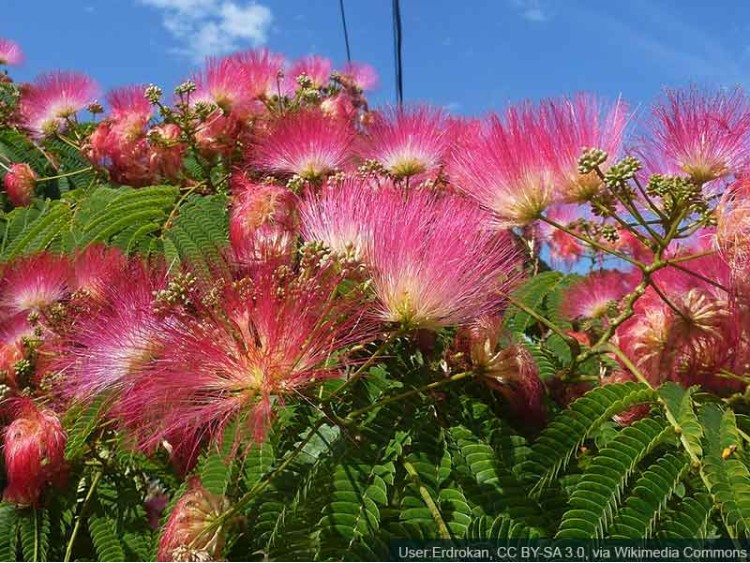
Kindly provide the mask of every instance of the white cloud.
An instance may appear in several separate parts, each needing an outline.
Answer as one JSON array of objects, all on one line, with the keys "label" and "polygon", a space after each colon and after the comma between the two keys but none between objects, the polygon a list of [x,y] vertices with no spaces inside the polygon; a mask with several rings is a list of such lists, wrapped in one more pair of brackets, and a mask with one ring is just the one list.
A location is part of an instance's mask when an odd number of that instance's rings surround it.
[{"label": "white cloud", "polygon": [[272,12],[268,7],[255,1],[235,0],[137,0],[142,4],[162,10],[162,21],[166,30],[180,45],[173,50],[198,62],[208,55],[221,55],[248,46],[261,46],[267,41],[268,31],[273,20]]},{"label": "white cloud", "polygon": [[517,10],[522,18],[532,22],[543,22],[548,20],[549,16],[540,0],[512,0],[513,7]]}]

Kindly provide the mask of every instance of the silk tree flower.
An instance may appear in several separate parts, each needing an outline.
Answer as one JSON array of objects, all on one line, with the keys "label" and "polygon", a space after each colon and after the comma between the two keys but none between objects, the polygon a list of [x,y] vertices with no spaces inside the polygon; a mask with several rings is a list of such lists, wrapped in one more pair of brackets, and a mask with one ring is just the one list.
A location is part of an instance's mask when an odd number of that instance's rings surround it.
[{"label": "silk tree flower", "polygon": [[[616,343],[646,375],[653,383],[659,383],[669,378],[690,384],[694,374],[684,370],[685,366],[694,365],[699,358],[705,358],[705,351],[716,347],[712,355],[720,349],[727,353],[737,326],[742,324],[735,315],[736,309],[727,292],[714,284],[674,268],[668,267],[652,274],[653,283],[660,289],[659,293],[650,286],[634,306],[634,315],[618,327],[615,337]],[[721,286],[728,287],[730,276],[728,267],[715,255],[688,261],[684,265]]]},{"label": "silk tree flower", "polygon": [[226,425],[235,421],[257,440],[262,440],[276,406],[287,397],[302,393],[305,388],[322,379],[338,377],[347,357],[347,349],[354,345],[370,342],[375,324],[366,320],[367,302],[359,290],[351,287],[341,294],[340,285],[347,275],[333,259],[308,253],[302,257],[302,268],[297,274],[284,266],[274,269],[262,266],[254,274],[215,290],[210,304],[201,298],[194,299],[198,312],[193,315],[175,317],[166,329],[162,357],[141,374],[138,382],[122,400],[123,418],[147,451],[173,435],[196,444],[204,439],[220,441]]},{"label": "silk tree flower", "polygon": [[489,387],[501,393],[515,412],[526,420],[538,425],[545,420],[544,405],[545,389],[535,362],[526,348],[522,345],[513,341],[503,328],[502,317],[498,315],[482,316],[459,330],[456,337],[458,350],[462,352],[468,357],[471,368],[475,370]]},{"label": "silk tree flower", "polygon": [[241,177],[236,177],[233,182],[233,190],[236,195],[230,214],[230,241],[235,256],[242,265],[254,264],[265,261],[274,261],[289,262],[295,250],[299,224],[296,208],[296,196],[286,187],[270,184],[254,184]]},{"label": "silk tree flower", "polygon": [[256,94],[250,81],[246,67],[242,65],[233,57],[226,57],[222,58],[209,58],[203,71],[192,78],[196,85],[196,90],[190,99],[192,105],[201,102],[215,105],[225,114],[232,113],[235,117],[243,118],[247,116],[252,109]]},{"label": "silk tree flower", "polygon": [[49,483],[59,487],[64,483],[67,471],[64,456],[65,445],[67,438],[59,419],[53,411],[40,409],[33,401],[27,398],[20,398],[12,400],[11,409],[15,416],[13,422],[5,429],[3,442],[6,473],[8,483],[3,494],[3,501],[11,503],[19,507],[38,506],[42,493]]},{"label": "silk tree flower", "polygon": [[22,94],[20,105],[20,113],[23,126],[37,136],[46,136],[55,134],[64,130],[66,126],[66,120],[85,107],[94,100],[99,91],[97,84],[89,77],[80,73],[68,71],[57,71],[40,75],[34,82],[29,85]]},{"label": "silk tree flower", "polygon": [[67,394],[76,399],[87,400],[103,392],[121,392],[134,384],[138,375],[159,353],[162,347],[161,332],[165,321],[158,315],[153,306],[154,294],[166,286],[165,275],[161,267],[150,268],[139,261],[132,261],[127,267],[118,271],[105,286],[100,286],[96,309],[79,320],[60,347],[57,371],[64,373]]},{"label": "silk tree flower", "polygon": [[69,294],[72,274],[71,265],[67,258],[44,252],[35,255],[19,258],[8,265],[2,272],[2,277],[0,281],[0,318],[8,317],[23,313],[27,314],[32,312],[39,313],[46,307],[65,298]]},{"label": "silk tree flower", "polygon": [[149,129],[148,125],[152,115],[152,109],[143,92],[143,88],[138,86],[129,86],[111,92],[107,97],[112,110],[110,116],[99,125],[90,136],[85,150],[86,154],[93,164],[109,172],[111,179],[115,182],[136,187],[153,184],[161,180],[176,180],[180,174],[185,146],[180,140],[181,130],[176,124],[162,124]]},{"label": "silk tree flower", "polygon": [[327,184],[319,193],[308,192],[302,200],[299,209],[302,236],[305,241],[323,243],[338,256],[363,260],[368,252],[372,241],[372,222],[367,218],[376,211],[377,196],[374,187],[359,179],[347,178],[343,182]]},{"label": "silk tree flower", "polygon": [[750,102],[742,90],[719,91],[713,94],[693,88],[686,90],[668,90],[665,99],[654,105],[651,115],[651,129],[641,148],[646,160],[653,159],[661,160],[667,165],[687,174],[695,181],[701,184],[730,175],[736,175],[747,165],[750,154]]},{"label": "silk tree flower", "polygon": [[475,199],[485,208],[492,211],[501,227],[520,227],[528,225],[538,219],[544,210],[552,204],[556,197],[555,189],[560,180],[554,161],[554,143],[545,124],[539,114],[539,109],[528,103],[510,107],[502,117],[492,116],[477,136],[465,136],[464,141],[453,153],[449,168],[449,175],[458,188]]},{"label": "silk tree flower", "polygon": [[369,126],[358,151],[360,157],[365,160],[373,160],[379,162],[389,174],[396,178],[404,178],[423,173],[433,173],[442,165],[450,143],[447,127],[447,122],[441,111],[424,106],[411,108],[391,108],[380,114],[376,114]]},{"label": "silk tree flower", "polygon": [[299,79],[304,76],[308,80],[311,87],[317,89],[323,88],[329,81],[331,73],[331,61],[325,57],[317,56],[308,56],[294,62],[284,74],[283,89],[285,94],[292,95],[300,88]]},{"label": "silk tree flower", "polygon": [[721,254],[734,274],[744,278],[750,271],[750,179],[740,179],[731,186],[722,196],[716,210],[717,224],[715,239]]},{"label": "silk tree flower", "polygon": [[345,166],[348,162],[350,149],[354,139],[354,131],[351,126],[341,121],[325,117],[319,110],[304,110],[293,114],[289,114],[275,120],[264,134],[260,134],[255,145],[251,147],[248,156],[251,163],[260,168],[282,175],[296,175],[308,181],[319,180],[327,174]]},{"label": "silk tree flower", "polygon": [[243,70],[246,76],[247,83],[250,87],[252,96],[259,100],[281,95],[281,84],[286,63],[284,56],[271,52],[266,49],[255,49],[237,53],[230,56]]},{"label": "silk tree flower", "polygon": [[221,559],[221,554],[225,544],[225,530],[220,525],[212,531],[209,527],[213,521],[229,508],[229,502],[225,497],[211,493],[205,488],[197,477],[191,477],[188,482],[187,490],[176,503],[160,538],[157,556],[157,561],[216,561]]},{"label": "silk tree flower", "polygon": [[9,65],[13,66],[21,64],[24,59],[24,57],[20,47],[17,43],[11,40],[0,38],[0,65]]},{"label": "silk tree flower", "polygon": [[603,270],[591,273],[587,276],[576,281],[564,292],[564,298],[561,311],[569,320],[584,319],[599,319],[606,318],[609,312],[617,309],[622,298],[634,289],[633,276],[624,272],[616,270]]},{"label": "silk tree flower", "polygon": [[17,207],[24,207],[29,205],[34,194],[37,179],[37,175],[29,165],[25,163],[16,163],[11,165],[10,169],[6,174],[3,181],[7,196],[11,203]]},{"label": "silk tree flower", "polygon": [[501,305],[503,295],[512,288],[520,273],[519,252],[510,234],[493,228],[491,216],[477,207],[473,202],[457,196],[437,194],[423,190],[413,190],[405,194],[402,190],[381,188],[373,202],[370,218],[372,241],[366,260],[371,270],[374,291],[378,299],[377,316],[381,321],[400,325],[404,329],[431,329],[464,324],[482,315],[490,313]]},{"label": "silk tree flower", "polygon": [[620,100],[608,107],[603,104],[594,96],[586,94],[579,94],[573,97],[543,101],[541,108],[542,118],[548,129],[553,145],[553,161],[560,178],[559,188],[562,199],[568,202],[585,202],[598,192],[602,185],[601,179],[593,172],[583,175],[578,172],[578,161],[585,149],[594,148],[606,151],[609,159],[602,167],[606,170],[608,163],[615,162],[622,149],[623,135],[628,119],[627,106]]},{"label": "silk tree flower", "polygon": [[107,101],[111,109],[110,115],[108,120],[112,125],[113,142],[131,142],[142,137],[153,112],[150,102],[145,98],[145,86],[134,85],[112,90],[107,96]]},{"label": "silk tree flower", "polygon": [[100,243],[94,243],[77,253],[73,261],[73,282],[72,286],[77,293],[83,293],[89,298],[99,301],[105,298],[106,289],[113,281],[118,279],[127,266],[128,262],[123,252],[116,247],[109,247]]}]

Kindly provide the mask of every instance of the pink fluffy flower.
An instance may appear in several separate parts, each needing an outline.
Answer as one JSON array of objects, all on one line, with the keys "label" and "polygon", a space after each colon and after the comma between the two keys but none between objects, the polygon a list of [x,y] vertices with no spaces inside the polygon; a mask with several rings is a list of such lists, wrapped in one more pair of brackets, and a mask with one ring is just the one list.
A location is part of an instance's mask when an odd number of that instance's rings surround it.
[{"label": "pink fluffy flower", "polygon": [[733,184],[723,195],[716,210],[717,223],[716,236],[716,241],[723,257],[731,267],[733,272],[741,276],[746,276],[750,271],[750,179],[741,179]]},{"label": "pink fluffy flower", "polygon": [[579,94],[571,98],[564,98],[545,101],[542,105],[542,117],[549,131],[553,148],[552,158],[560,178],[559,189],[564,200],[570,202],[584,202],[597,193],[603,184],[594,171],[582,176],[578,171],[578,161],[585,149],[595,148],[607,151],[608,157],[607,165],[615,162],[621,151],[624,130],[628,120],[627,106],[619,101],[609,107],[603,106],[593,95]]},{"label": "pink fluffy flower", "polygon": [[562,309],[562,313],[570,319],[596,319],[606,317],[609,312],[617,309],[621,299],[632,290],[634,286],[632,276],[623,272],[615,270],[606,270],[591,273],[586,277],[575,282],[565,291]]},{"label": "pink fluffy flower", "polygon": [[229,57],[240,66],[245,74],[247,82],[251,88],[253,97],[261,99],[283,94],[280,88],[286,62],[283,56],[273,53],[266,49],[255,49],[234,54]]},{"label": "pink fluffy flower", "polygon": [[362,91],[366,91],[374,89],[378,84],[379,79],[376,71],[372,66],[362,63],[353,62],[346,65],[339,74],[345,85],[350,86]]},{"label": "pink fluffy flower", "polygon": [[122,142],[131,141],[142,135],[145,128],[152,116],[152,109],[151,105],[144,95],[145,87],[136,85],[120,88],[112,91],[106,96],[111,109],[110,119],[113,123],[113,134]]},{"label": "pink fluffy flower", "polygon": [[371,249],[367,253],[367,262],[372,271],[373,286],[378,299],[377,315],[383,321],[397,324],[408,329],[423,328],[432,329],[445,326],[460,325],[498,308],[504,295],[513,285],[519,274],[519,254],[510,235],[492,228],[490,217],[472,202],[456,196],[441,196],[431,192],[416,190],[404,194],[402,190],[382,188],[374,201],[370,218],[372,233]]},{"label": "pink fluffy flower", "polygon": [[720,91],[712,95],[693,88],[687,90],[671,90],[666,92],[666,99],[653,106],[651,118],[653,124],[649,137],[645,139],[643,151],[647,160],[652,159],[662,160],[665,164],[690,175],[696,182],[703,183],[722,177],[738,173],[747,164],[750,153],[750,101],[741,90]]},{"label": "pink fluffy flower", "polygon": [[2,273],[0,281],[0,318],[13,316],[20,313],[39,312],[46,307],[64,298],[68,294],[71,278],[71,266],[67,258],[47,253],[41,253],[36,255],[20,258],[9,264]]},{"label": "pink fluffy flower", "polygon": [[371,222],[367,217],[374,212],[374,203],[377,197],[373,187],[357,179],[349,178],[342,182],[326,185],[319,194],[307,193],[300,205],[301,234],[306,241],[322,242],[335,253],[343,257],[352,257],[356,259],[363,259],[372,242]]},{"label": "pink fluffy flower", "polygon": [[99,243],[90,245],[84,250],[75,256],[73,264],[73,286],[77,292],[85,292],[87,296],[99,300],[103,298],[110,283],[119,277],[127,265],[127,259],[120,249],[113,247],[108,247]]},{"label": "pink fluffy flower", "polygon": [[147,449],[158,445],[162,439],[176,435],[195,443],[202,437],[221,438],[225,426],[235,420],[244,425],[256,439],[262,439],[273,413],[273,405],[300,392],[315,381],[338,376],[349,346],[369,341],[372,330],[363,319],[366,303],[360,292],[355,291],[333,298],[344,276],[334,261],[319,261],[315,264],[303,257],[304,268],[297,274],[284,267],[274,270],[262,267],[254,276],[244,278],[219,290],[213,306],[200,306],[197,315],[175,318],[167,329],[163,357],[140,377],[140,381],[123,400],[124,417]]},{"label": "pink fluffy flower", "polygon": [[210,493],[201,483],[197,477],[192,477],[188,482],[188,489],[176,503],[160,538],[157,561],[219,561],[225,544],[225,529],[219,526],[212,530],[208,526],[229,507],[229,502],[225,497]]},{"label": "pink fluffy flower", "polygon": [[463,144],[454,151],[449,173],[458,188],[477,200],[482,206],[492,211],[501,227],[524,226],[535,221],[554,200],[559,177],[553,158],[555,147],[546,127],[539,115],[538,109],[528,103],[508,108],[502,119],[492,116],[479,135],[472,137],[466,136]]},{"label": "pink fluffy flower", "polygon": [[18,65],[22,63],[24,59],[24,57],[20,47],[17,43],[11,40],[0,38],[0,65],[4,64],[7,65]]},{"label": "pink fluffy flower", "polygon": [[410,109],[392,108],[381,114],[377,114],[367,130],[367,134],[358,152],[363,159],[378,161],[387,172],[396,178],[404,178],[427,172],[435,172],[442,164],[450,143],[445,116],[438,110],[426,107],[415,107]]},{"label": "pink fluffy flower", "polygon": [[[732,303],[728,294],[716,285],[728,287],[731,272],[716,255],[688,261],[683,265],[716,283],[710,283],[675,268],[666,268],[653,274],[652,279],[660,291],[648,288],[643,296],[636,301],[633,316],[617,328],[615,339],[618,345],[653,383],[658,383],[670,379],[692,385],[698,376],[701,383],[710,385],[713,389],[732,388],[731,381],[714,377],[723,366],[733,370],[737,361],[742,332],[737,330],[744,324],[736,315],[739,311]],[[713,370],[705,370],[710,356]]]},{"label": "pink fluffy flower", "polygon": [[298,229],[298,221],[296,209],[296,197],[288,188],[276,185],[260,185],[251,183],[241,178],[235,178],[233,189],[236,194],[236,200],[230,213],[230,239],[234,253],[239,262],[243,264],[252,264],[267,260],[277,260],[286,261],[294,253]]},{"label": "pink fluffy flower", "polygon": [[58,71],[40,75],[34,82],[29,85],[22,95],[20,106],[20,112],[23,125],[33,133],[39,136],[52,135],[65,129],[66,124],[65,120],[84,108],[97,96],[99,89],[96,83],[89,77],[81,73],[66,71]]},{"label": "pink fluffy flower", "polygon": [[28,206],[34,193],[37,179],[37,175],[29,165],[25,163],[14,163],[6,174],[3,181],[8,198],[13,205],[17,207]]},{"label": "pink fluffy flower", "polygon": [[213,104],[219,108],[225,113],[232,113],[239,117],[244,117],[250,110],[255,97],[253,87],[248,78],[246,67],[242,65],[233,57],[209,58],[203,71],[194,78],[197,88],[196,92],[191,96],[191,103],[202,102]]},{"label": "pink fluffy flower", "polygon": [[129,266],[118,271],[104,287],[100,286],[98,301],[100,305],[95,311],[80,320],[75,330],[70,332],[67,342],[63,343],[58,369],[66,375],[65,381],[69,395],[81,399],[88,399],[104,391],[121,391],[132,385],[140,371],[156,357],[161,348],[161,337],[162,321],[153,308],[154,293],[164,287],[165,275],[158,266],[151,271],[141,262],[132,262]]},{"label": "pink fluffy flower", "polygon": [[321,88],[327,84],[329,80],[331,72],[331,61],[326,58],[318,56],[309,56],[294,62],[286,72],[284,79],[284,91],[292,95],[299,87],[298,80],[303,76],[309,79],[312,87],[317,89]]},{"label": "pink fluffy flower", "polygon": [[354,131],[350,126],[342,121],[328,118],[318,111],[302,111],[297,113],[283,116],[272,123],[265,134],[260,135],[255,146],[251,148],[249,156],[252,163],[259,167],[279,174],[290,175],[297,175],[307,180],[317,180],[329,173],[343,167],[349,159],[349,153],[354,137]]},{"label": "pink fluffy flower", "polygon": [[47,484],[51,483],[57,486],[63,484],[66,474],[66,465],[64,459],[64,452],[67,437],[56,414],[49,410],[40,410],[29,398],[14,399],[12,409],[15,413],[15,419],[4,431],[4,455],[8,484],[3,493],[3,500],[20,507],[37,506]]}]

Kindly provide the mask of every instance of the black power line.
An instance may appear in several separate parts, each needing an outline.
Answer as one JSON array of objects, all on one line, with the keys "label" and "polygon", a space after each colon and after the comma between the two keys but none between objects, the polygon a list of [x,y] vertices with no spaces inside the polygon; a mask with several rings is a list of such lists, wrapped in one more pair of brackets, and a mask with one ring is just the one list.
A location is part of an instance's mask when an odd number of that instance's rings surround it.
[{"label": "black power line", "polygon": [[396,87],[397,106],[401,107],[403,102],[403,83],[402,60],[402,26],[400,4],[400,0],[393,0],[392,4],[393,20],[394,48],[395,67]]},{"label": "black power line", "polygon": [[346,19],[344,5],[344,0],[339,0],[340,11],[344,35],[346,49],[347,61],[351,64],[351,56],[349,39]]}]

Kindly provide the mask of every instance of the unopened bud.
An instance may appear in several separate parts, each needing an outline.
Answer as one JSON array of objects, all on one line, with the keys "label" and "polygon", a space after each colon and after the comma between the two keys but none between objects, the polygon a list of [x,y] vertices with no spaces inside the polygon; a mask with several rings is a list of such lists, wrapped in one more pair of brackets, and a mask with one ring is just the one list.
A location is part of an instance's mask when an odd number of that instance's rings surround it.
[{"label": "unopened bud", "polygon": [[21,507],[36,506],[47,484],[61,485],[66,475],[66,468],[64,457],[66,435],[56,414],[48,410],[40,410],[31,399],[24,398],[13,401],[12,408],[16,414],[16,418],[5,431],[4,444],[4,456],[8,483],[3,494],[3,500]]},{"label": "unopened bud", "polygon": [[225,543],[225,530],[221,525],[212,530],[211,523],[228,508],[229,503],[225,497],[213,494],[204,488],[196,476],[189,481],[188,489],[175,505],[160,540],[157,557],[158,561],[214,561],[219,559]]},{"label": "unopened bud", "polygon": [[15,207],[29,206],[36,184],[37,176],[31,167],[25,163],[16,163],[11,166],[4,179],[4,185],[9,199]]}]

